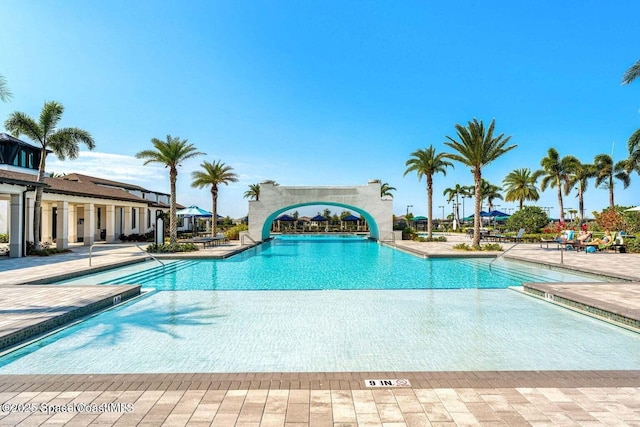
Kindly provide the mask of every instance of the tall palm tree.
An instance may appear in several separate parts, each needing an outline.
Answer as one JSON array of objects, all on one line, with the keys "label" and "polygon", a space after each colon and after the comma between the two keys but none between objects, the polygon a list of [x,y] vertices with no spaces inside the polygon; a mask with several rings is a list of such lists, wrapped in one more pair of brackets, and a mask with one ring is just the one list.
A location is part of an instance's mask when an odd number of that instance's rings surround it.
[{"label": "tall palm tree", "polygon": [[580,224],[582,224],[584,220],[584,193],[588,187],[588,180],[596,177],[596,170],[593,164],[585,164],[577,160],[574,164],[571,173],[569,187],[576,187],[579,205],[578,210]]},{"label": "tall palm tree", "polygon": [[397,190],[396,188],[391,186],[387,183],[386,182],[381,184],[381,197],[393,197],[392,191],[396,191]]},{"label": "tall palm tree", "polygon": [[196,171],[192,172],[192,187],[201,188],[208,186],[211,186],[212,203],[212,236],[216,234],[217,224],[217,203],[219,190],[218,185],[221,184],[227,185],[231,182],[237,182],[238,180],[237,175],[233,172],[233,168],[219,161],[212,163],[205,161],[200,165],[204,171]]},{"label": "tall palm tree", "polygon": [[557,194],[559,206],[559,220],[564,223],[564,209],[562,193],[568,194],[571,187],[571,173],[578,161],[577,157],[571,156],[566,156],[561,159],[557,150],[553,147],[548,149],[547,156],[541,160],[542,169],[535,172],[534,176],[536,180],[541,177],[540,187],[541,191],[545,191],[547,187],[557,188]]},{"label": "tall palm tree", "polygon": [[536,180],[529,168],[520,168],[512,171],[504,178],[503,183],[506,194],[504,200],[508,202],[519,201],[519,209],[523,209],[523,204],[525,200],[530,201],[537,201],[540,197],[536,184]]},{"label": "tall palm tree", "polygon": [[[624,163],[625,172],[630,173],[634,170],[640,175],[640,129],[637,129],[630,137],[628,141],[629,159]],[[630,67],[625,73],[622,80],[622,84],[630,84],[640,76],[640,59],[635,64]]]},{"label": "tall palm tree", "polygon": [[481,194],[482,200],[487,199],[488,205],[487,210],[489,212],[493,211],[493,200],[498,199],[503,201],[503,195],[499,192],[503,189],[500,187],[495,185],[484,179],[482,179],[481,184]]},{"label": "tall palm tree", "polygon": [[248,198],[252,200],[259,201],[260,193],[260,184],[250,184],[249,186],[249,190],[247,190],[244,194],[243,198]]},{"label": "tall palm tree", "polygon": [[474,217],[474,232],[473,245],[478,247],[480,239],[480,215],[482,199],[481,190],[482,168],[518,145],[505,146],[510,141],[511,136],[504,137],[504,133],[494,137],[495,120],[494,118],[486,130],[483,123],[475,118],[465,127],[459,124],[454,125],[457,131],[457,140],[448,136],[445,144],[456,151],[456,153],[449,153],[445,156],[469,167],[474,178],[474,194],[475,198]]},{"label": "tall palm tree", "polygon": [[169,214],[170,222],[170,243],[174,245],[177,241],[176,193],[176,184],[178,172],[178,167],[186,160],[206,153],[198,152],[194,145],[189,143],[186,139],[182,140],[178,137],[174,137],[167,135],[165,141],[152,137],[151,142],[156,150],[144,150],[137,153],[135,158],[145,159],[144,165],[151,163],[157,163],[169,168],[170,188],[170,210]]},{"label": "tall palm tree", "polygon": [[0,76],[0,100],[6,102],[10,101],[13,95],[7,86],[6,80],[1,74]]},{"label": "tall palm tree", "polygon": [[[91,150],[95,147],[95,143],[90,133],[82,129],[73,127],[57,128],[65,109],[60,103],[53,101],[45,102],[37,121],[26,114],[21,112],[13,112],[5,122],[5,128],[16,137],[23,134],[40,145],[40,159],[37,179],[39,183],[43,183],[45,177],[46,157],[50,149],[60,160],[77,158],[79,154],[79,143],[83,143]],[[33,227],[34,245],[35,250],[40,250],[40,239],[41,209],[43,186],[38,186],[35,194]]]},{"label": "tall palm tree", "polygon": [[412,153],[410,159],[406,161],[405,165],[407,168],[404,173],[404,176],[411,172],[416,172],[420,181],[424,175],[426,178],[427,202],[427,210],[428,238],[432,239],[432,222],[433,174],[440,173],[446,176],[446,168],[450,166],[453,167],[453,164],[445,159],[444,153],[437,153],[431,144],[427,149],[420,149]]},{"label": "tall palm tree", "polygon": [[620,161],[614,165],[612,157],[607,154],[600,154],[595,156],[594,163],[596,174],[595,186],[598,187],[602,186],[609,190],[609,196],[610,208],[614,208],[614,177],[622,182],[625,189],[630,185],[630,175],[624,170],[626,165],[625,161]]}]

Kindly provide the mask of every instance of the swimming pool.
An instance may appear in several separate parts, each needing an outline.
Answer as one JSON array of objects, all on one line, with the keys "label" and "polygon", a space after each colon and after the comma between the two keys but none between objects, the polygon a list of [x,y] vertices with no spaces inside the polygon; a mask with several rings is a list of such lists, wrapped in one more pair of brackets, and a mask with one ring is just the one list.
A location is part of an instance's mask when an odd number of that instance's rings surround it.
[{"label": "swimming pool", "polygon": [[[141,298],[95,316],[0,359],[0,374],[69,373],[236,372],[409,371],[491,370],[640,369],[640,335],[572,312],[507,289],[398,289],[236,290],[189,289],[182,283],[173,290],[151,290]],[[306,243],[284,240],[232,259],[218,262],[215,278],[224,264],[241,282],[252,276],[241,273],[254,258],[290,260],[305,252]],[[382,264],[411,262],[399,270],[411,270],[420,264],[447,265],[441,260],[425,260],[373,244],[383,256]],[[488,274],[487,261],[472,262],[463,275],[493,279],[493,283],[511,278],[519,270],[509,265],[501,276],[496,275],[496,262]],[[310,250],[331,253],[333,243],[349,247],[347,253],[358,253],[367,242],[324,242]],[[556,281],[556,272],[543,270],[526,273]],[[421,276],[427,271],[438,276],[456,268],[437,270],[420,270],[421,284],[428,281]],[[336,280],[358,282],[353,274]],[[561,273],[568,280],[585,280],[579,278]],[[144,272],[127,270],[125,276]],[[154,276],[149,283],[163,284]],[[102,280],[105,276],[93,276],[92,280]],[[353,260],[349,263],[355,271],[357,267]],[[277,283],[278,275],[270,274]]]},{"label": "swimming pool", "polygon": [[596,278],[558,270],[542,269],[533,265],[501,259],[492,263],[492,259],[482,258],[442,259],[436,258],[424,259],[362,238],[310,237],[279,237],[257,247],[226,260],[182,260],[171,262],[165,267],[153,262],[130,266],[63,282],[67,284],[139,284],[159,290],[313,290],[336,289],[351,290],[392,289],[449,289],[472,288],[506,288],[512,286],[519,286],[524,282],[596,281]]}]

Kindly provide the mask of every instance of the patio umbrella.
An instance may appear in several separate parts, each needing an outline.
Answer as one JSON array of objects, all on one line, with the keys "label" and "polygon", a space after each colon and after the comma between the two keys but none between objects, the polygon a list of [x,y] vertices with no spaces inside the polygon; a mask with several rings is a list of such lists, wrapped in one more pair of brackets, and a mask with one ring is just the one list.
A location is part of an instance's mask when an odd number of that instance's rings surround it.
[{"label": "patio umbrella", "polygon": [[191,216],[210,216],[213,214],[212,213],[203,209],[198,207],[198,206],[193,205],[186,208],[176,211],[177,216],[178,215]]},{"label": "patio umbrella", "polygon": [[625,210],[627,211],[640,211],[640,206],[638,206],[628,209]]},{"label": "patio umbrella", "polygon": [[203,217],[212,216],[211,212],[205,210],[195,205],[193,205],[186,208],[176,211],[176,215],[187,217],[191,218],[192,231],[196,231],[195,228],[195,223],[194,219],[198,217]]},{"label": "patio umbrella", "polygon": [[497,210],[493,210],[487,213],[487,216],[496,217],[507,217],[507,219],[510,215],[506,213]]}]

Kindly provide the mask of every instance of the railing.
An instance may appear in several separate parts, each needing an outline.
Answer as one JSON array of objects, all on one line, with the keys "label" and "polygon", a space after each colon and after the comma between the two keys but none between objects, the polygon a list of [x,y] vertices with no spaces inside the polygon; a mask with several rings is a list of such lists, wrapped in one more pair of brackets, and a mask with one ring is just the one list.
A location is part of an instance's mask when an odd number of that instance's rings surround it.
[{"label": "railing", "polygon": [[257,241],[256,243],[254,239],[253,239],[247,234],[242,234],[240,237],[240,241],[241,245],[245,245],[245,238],[247,238],[255,245],[257,245]]},{"label": "railing", "polygon": [[501,253],[492,260],[490,261],[489,266],[489,270],[491,274],[492,272],[492,265],[495,261],[503,256],[509,251],[518,245],[521,242],[515,241],[514,245],[509,248]]},{"label": "railing", "polygon": [[[115,246],[122,247],[126,246],[130,247],[132,245],[112,244],[112,245],[100,243],[101,244],[92,244],[89,249],[89,265],[91,268],[92,264],[92,253],[94,246],[98,245],[103,247],[106,246]],[[135,243],[135,247],[136,247],[155,261],[156,261],[162,265],[163,270],[163,272],[166,266],[165,263],[156,258],[153,254],[149,253],[138,245],[138,243]]]}]

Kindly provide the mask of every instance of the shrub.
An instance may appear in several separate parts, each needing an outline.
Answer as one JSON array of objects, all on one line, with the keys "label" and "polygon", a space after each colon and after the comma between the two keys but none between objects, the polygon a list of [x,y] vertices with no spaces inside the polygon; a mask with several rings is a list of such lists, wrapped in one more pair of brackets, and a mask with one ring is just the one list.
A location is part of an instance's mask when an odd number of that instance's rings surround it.
[{"label": "shrub", "polygon": [[418,236],[414,238],[415,241],[422,242],[446,242],[447,240],[445,236],[438,236],[430,238]]},{"label": "shrub", "polygon": [[125,242],[146,242],[148,238],[147,235],[136,234],[133,234],[129,235],[120,235],[119,240]]},{"label": "shrub", "polygon": [[9,243],[9,234],[0,234],[0,243]]},{"label": "shrub", "polygon": [[483,245],[475,246],[471,246],[466,243],[459,243],[461,244],[453,245],[453,249],[457,250],[468,251],[501,251],[503,250],[502,246],[496,243],[488,243]]},{"label": "shrub", "polygon": [[189,243],[179,244],[180,243],[172,244],[165,244],[159,245],[154,243],[147,246],[147,252],[152,253],[169,253],[190,252],[199,250],[197,246],[193,243]]},{"label": "shrub", "polygon": [[249,227],[245,224],[239,224],[233,227],[232,227],[225,231],[225,236],[230,240],[237,240],[239,239],[239,235],[241,231],[247,231]]},{"label": "shrub", "polygon": [[402,231],[402,240],[414,240],[417,234],[416,235],[416,230],[411,227],[405,227]]},{"label": "shrub", "polygon": [[68,249],[59,249],[52,247],[50,242],[41,242],[41,250],[35,250],[34,242],[28,241],[27,244],[27,255],[40,256],[48,256],[63,253],[68,253],[72,251]]},{"label": "shrub", "polygon": [[517,230],[521,228],[525,228],[526,233],[530,234],[537,233],[548,224],[548,218],[546,213],[540,208],[536,206],[526,206],[514,213],[507,221],[507,227],[512,230]]}]

